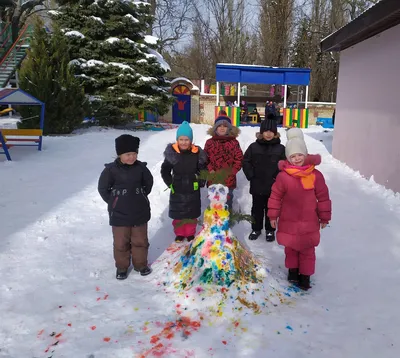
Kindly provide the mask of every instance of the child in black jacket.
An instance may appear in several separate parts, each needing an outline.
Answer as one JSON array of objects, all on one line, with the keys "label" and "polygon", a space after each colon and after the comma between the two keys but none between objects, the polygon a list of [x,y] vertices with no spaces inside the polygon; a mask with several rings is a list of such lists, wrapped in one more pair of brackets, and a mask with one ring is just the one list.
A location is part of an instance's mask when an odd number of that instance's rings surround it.
[{"label": "child in black jacket", "polygon": [[153,177],[145,163],[137,160],[140,138],[125,134],[115,139],[117,158],[113,163],[106,164],[98,183],[98,191],[102,198],[108,205],[108,211],[114,239],[114,257],[117,269],[116,278],[121,280],[126,279],[131,259],[135,270],[143,276],[151,273],[147,260],[149,244],[147,230],[147,224],[150,219],[150,204],[148,198],[153,186]]},{"label": "child in black jacket", "polygon": [[261,231],[263,227],[263,222],[265,219],[266,240],[270,242],[275,241],[275,229],[271,227],[270,222],[267,216],[267,204],[271,191],[272,186],[279,171],[278,166],[278,162],[285,159],[285,147],[280,142],[280,136],[277,130],[277,123],[272,114],[269,114],[267,118],[261,122],[260,131],[257,135],[257,140],[249,146],[244,155],[243,164],[243,170],[246,177],[250,182],[250,192],[252,195],[252,216],[254,221],[252,225],[252,231],[249,236],[249,240],[255,240],[261,235]]}]

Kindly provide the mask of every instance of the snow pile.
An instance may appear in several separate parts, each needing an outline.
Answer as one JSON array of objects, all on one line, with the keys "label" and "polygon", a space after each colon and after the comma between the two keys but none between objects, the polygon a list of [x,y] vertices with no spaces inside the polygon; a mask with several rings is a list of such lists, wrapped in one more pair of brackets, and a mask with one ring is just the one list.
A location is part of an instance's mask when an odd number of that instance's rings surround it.
[{"label": "snow pile", "polygon": [[159,39],[157,37],[150,35],[145,35],[144,40],[147,44],[154,45],[156,45]]}]

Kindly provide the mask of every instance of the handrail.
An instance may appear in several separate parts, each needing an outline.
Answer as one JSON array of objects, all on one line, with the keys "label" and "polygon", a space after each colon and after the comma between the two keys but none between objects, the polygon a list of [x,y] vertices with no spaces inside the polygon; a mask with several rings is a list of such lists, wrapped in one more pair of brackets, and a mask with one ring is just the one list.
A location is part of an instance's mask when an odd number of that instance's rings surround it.
[{"label": "handrail", "polygon": [[7,37],[4,42],[0,45],[0,49],[7,46],[4,46],[8,43],[9,43],[13,44],[12,43],[10,40],[12,36],[12,32],[10,31]]},{"label": "handrail", "polygon": [[[23,38],[25,39],[20,40],[20,42],[19,46],[15,48],[16,53],[15,52],[15,56],[16,54],[20,48],[25,44],[25,40],[27,40],[27,38]],[[7,60],[8,61],[2,64],[0,64],[0,69],[3,65],[6,68],[8,64],[8,63],[12,57],[13,56],[9,55]]]},{"label": "handrail", "polygon": [[12,23],[8,22],[7,24],[0,33],[0,37],[4,34],[10,25]]},{"label": "handrail", "polygon": [[12,44],[12,41],[10,41],[12,38],[12,33],[10,25],[10,23],[8,23],[3,29],[0,33],[0,39],[2,36],[6,36],[6,37],[2,43],[0,45],[0,49],[5,48],[6,48],[6,45],[8,45]]},{"label": "handrail", "polygon": [[12,51],[16,45],[20,40],[21,38],[25,33],[29,25],[30,24],[26,24],[24,27],[16,40],[7,52],[3,58],[0,62],[0,67],[1,67]]}]

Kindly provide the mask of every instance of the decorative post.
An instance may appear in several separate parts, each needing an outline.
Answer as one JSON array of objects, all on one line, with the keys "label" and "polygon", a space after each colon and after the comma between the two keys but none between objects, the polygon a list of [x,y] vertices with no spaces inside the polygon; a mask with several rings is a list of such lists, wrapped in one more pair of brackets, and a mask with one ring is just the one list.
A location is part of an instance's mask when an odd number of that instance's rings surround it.
[{"label": "decorative post", "polygon": [[219,106],[219,100],[220,92],[219,83],[217,80],[216,85],[216,106]]},{"label": "decorative post", "polygon": [[309,87],[307,84],[306,88],[305,101],[305,109],[309,108],[308,107],[308,97]]},{"label": "decorative post", "polygon": [[238,105],[240,108],[241,91],[241,84],[239,81],[238,86],[238,91],[237,95]]},{"label": "decorative post", "polygon": [[284,88],[284,110],[287,106],[287,86],[285,83]]}]

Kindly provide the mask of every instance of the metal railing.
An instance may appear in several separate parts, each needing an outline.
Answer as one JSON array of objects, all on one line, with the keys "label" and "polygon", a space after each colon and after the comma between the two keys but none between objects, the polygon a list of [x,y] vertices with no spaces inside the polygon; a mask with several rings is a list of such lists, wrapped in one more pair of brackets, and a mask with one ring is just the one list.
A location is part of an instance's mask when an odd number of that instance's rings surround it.
[{"label": "metal railing", "polygon": [[[29,45],[31,38],[32,25],[26,24],[22,29],[19,34],[18,38],[16,40],[8,50],[5,55],[0,61],[0,73],[7,73],[7,67],[10,66],[10,61],[14,59],[14,64],[15,68],[19,63],[17,57],[20,49],[24,46]],[[14,71],[14,68],[9,75],[11,76]]]},{"label": "metal railing", "polygon": [[11,47],[12,43],[12,28],[10,23],[5,23],[7,24],[0,25],[0,59],[2,58],[4,54],[8,51],[10,45]]}]

